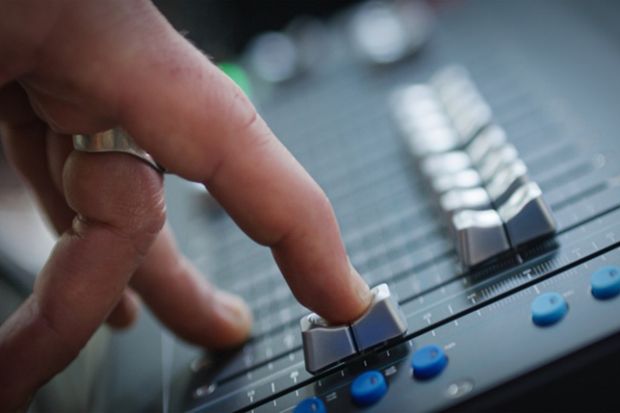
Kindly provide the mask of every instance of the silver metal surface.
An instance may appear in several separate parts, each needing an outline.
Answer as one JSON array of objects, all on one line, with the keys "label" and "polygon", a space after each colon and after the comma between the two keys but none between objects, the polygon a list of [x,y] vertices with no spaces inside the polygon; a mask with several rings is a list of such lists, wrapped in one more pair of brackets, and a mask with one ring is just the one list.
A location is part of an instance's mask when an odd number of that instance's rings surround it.
[{"label": "silver metal surface", "polygon": [[511,144],[506,144],[499,148],[489,152],[481,162],[478,168],[480,175],[485,182],[489,182],[493,179],[500,169],[518,159],[518,153],[515,147]]},{"label": "silver metal surface", "polygon": [[446,112],[452,120],[455,128],[459,135],[463,144],[467,143],[492,121],[492,113],[490,108],[465,70],[459,67],[451,67],[439,73],[432,81],[437,91],[437,95],[445,108]]},{"label": "silver metal surface", "polygon": [[443,111],[433,111],[432,109],[418,108],[414,110],[409,110],[410,114],[407,122],[403,123],[404,127],[408,128],[409,131],[414,133],[418,137],[427,139],[427,132],[437,129],[447,129],[445,128],[453,129],[450,120]]},{"label": "silver metal surface", "polygon": [[532,181],[518,188],[512,195],[498,210],[498,212],[505,225],[508,236],[512,245],[517,246],[521,245],[541,237],[550,235],[555,233],[557,226],[550,209],[542,197],[542,192],[538,185]]},{"label": "silver metal surface", "polygon": [[444,212],[450,214],[460,210],[479,209],[491,209],[491,200],[487,192],[484,188],[472,188],[470,189],[455,189],[447,192],[441,196],[439,201],[441,207]]},{"label": "silver metal surface", "polygon": [[458,254],[461,261],[466,267],[474,266],[483,262],[496,255],[509,250],[511,247],[505,232],[502,220],[499,215],[495,210],[486,210],[480,211],[464,210],[455,214],[452,219],[452,230],[456,238],[456,242]]},{"label": "silver metal surface", "polygon": [[467,149],[473,164],[478,165],[486,158],[487,154],[502,147],[507,141],[506,135],[503,129],[495,125],[493,125],[486,128],[468,145]]},{"label": "silver metal surface", "polygon": [[342,360],[352,355],[356,354],[357,350],[354,343],[351,331],[348,325],[344,325],[330,326],[326,321],[316,314],[312,313],[303,317],[300,321],[304,353],[305,364],[307,371],[314,373],[324,368]]},{"label": "silver metal surface", "polygon": [[436,95],[434,90],[428,85],[424,83],[420,83],[416,84],[412,84],[400,87],[392,93],[392,99],[396,100],[392,103],[396,103],[395,108],[399,107],[401,103],[405,104],[410,103],[414,103],[421,100],[433,99],[434,100],[436,99]]},{"label": "silver metal surface", "polygon": [[428,83],[416,84],[401,88],[392,94],[393,113],[402,134],[443,212],[456,243],[461,262],[468,267],[480,264],[496,255],[540,237],[553,234],[556,226],[549,207],[544,201],[537,185],[530,182],[527,169],[514,145],[508,143],[505,131],[493,122],[493,114],[488,104],[476,86],[467,70],[460,66],[450,66],[434,74]]},{"label": "silver metal surface", "polygon": [[454,115],[453,120],[456,129],[461,137],[462,142],[465,143],[470,142],[480,131],[491,123],[492,119],[492,113],[490,107],[482,100],[472,102],[460,112]]},{"label": "silver metal surface", "polygon": [[414,84],[398,90],[392,94],[391,101],[395,120],[410,147],[412,154],[417,157],[421,157],[431,154],[444,152],[454,148],[460,144],[451,124],[441,105],[437,100],[434,92],[429,86],[421,84]]},{"label": "silver metal surface", "polygon": [[421,165],[421,169],[424,174],[429,177],[435,177],[447,174],[452,174],[470,167],[471,163],[469,156],[464,151],[452,151],[426,157]]},{"label": "silver metal surface", "polygon": [[456,85],[447,89],[444,88],[442,92],[438,93],[448,113],[452,118],[459,116],[465,112],[470,111],[475,105],[484,104],[482,97],[471,81],[466,81]]},{"label": "silver metal surface", "polygon": [[397,301],[391,293],[387,284],[380,284],[372,289],[373,297],[373,301],[368,311],[350,326],[359,351],[362,351],[404,334],[407,330],[407,324],[405,316],[401,311]]},{"label": "silver metal surface", "polygon": [[469,79],[465,80],[462,80],[446,86],[438,90],[438,95],[445,108],[447,113],[452,117],[458,116],[462,111],[467,110],[470,105],[482,102],[482,98],[477,90],[471,81]]},{"label": "silver metal surface", "polygon": [[404,334],[407,330],[407,322],[399,307],[398,303],[386,284],[380,284],[372,289],[373,301],[366,313],[350,325],[331,325],[316,314],[312,313],[303,317],[300,322],[306,370],[314,373],[362,351]]},{"label": "silver metal surface", "polygon": [[487,185],[486,188],[495,206],[498,207],[505,203],[515,191],[529,181],[527,174],[527,168],[523,161],[519,159],[510,164],[503,167]]},{"label": "silver metal surface", "polygon": [[469,189],[478,187],[482,185],[482,181],[477,171],[473,168],[469,168],[452,174],[440,176],[433,179],[431,183],[434,191],[437,194],[442,194],[448,191],[456,189]]},{"label": "silver metal surface", "polygon": [[131,136],[120,128],[114,128],[106,131],[93,134],[77,134],[73,135],[73,145],[76,150],[80,151],[93,153],[106,152],[116,152],[125,153],[136,157],[150,165],[157,171],[161,173],[165,173],[165,169],[158,164],[150,155],[136,144]]},{"label": "silver metal surface", "polygon": [[442,128],[435,128],[427,130],[421,133],[417,131],[415,134],[407,138],[407,141],[414,156],[420,158],[444,153],[452,150],[460,145],[460,141],[457,134],[455,132],[451,127],[444,127]]},{"label": "silver metal surface", "polygon": [[430,82],[434,88],[438,90],[440,93],[445,94],[450,89],[464,86],[467,87],[472,87],[469,72],[463,66],[457,65],[451,65],[440,70],[432,76]]}]

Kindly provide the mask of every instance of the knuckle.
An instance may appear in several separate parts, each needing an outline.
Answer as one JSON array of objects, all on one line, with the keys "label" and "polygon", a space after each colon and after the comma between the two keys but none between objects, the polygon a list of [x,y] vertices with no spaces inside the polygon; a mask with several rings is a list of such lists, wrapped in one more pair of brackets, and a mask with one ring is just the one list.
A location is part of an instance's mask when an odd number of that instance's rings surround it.
[{"label": "knuckle", "polygon": [[[268,130],[265,123],[262,119],[253,105],[245,94],[238,86],[234,85],[232,89],[230,105],[228,112],[230,114],[230,118],[234,120],[231,124],[232,128],[232,136],[251,137],[264,137],[265,133],[260,133],[263,130]],[[254,131],[260,131],[257,133]]]},{"label": "knuckle", "polygon": [[315,183],[312,190],[310,195],[311,201],[309,204],[311,205],[311,209],[309,213],[313,215],[313,222],[323,222],[331,224],[331,223],[335,222],[335,214],[331,203],[329,199],[323,190]]},{"label": "knuckle", "polygon": [[145,196],[138,196],[137,198],[115,206],[116,211],[110,222],[120,235],[126,238],[138,240],[143,238],[150,239],[158,234],[165,222],[166,218],[166,210],[163,198],[160,194],[153,193]]},{"label": "knuckle", "polygon": [[144,254],[165,223],[166,217],[166,209],[163,193],[162,178],[146,164],[128,155],[122,154],[89,154],[73,152],[67,161],[64,173],[64,184],[68,204],[78,215],[82,224],[99,223],[113,232],[117,237],[130,240],[140,253]]}]

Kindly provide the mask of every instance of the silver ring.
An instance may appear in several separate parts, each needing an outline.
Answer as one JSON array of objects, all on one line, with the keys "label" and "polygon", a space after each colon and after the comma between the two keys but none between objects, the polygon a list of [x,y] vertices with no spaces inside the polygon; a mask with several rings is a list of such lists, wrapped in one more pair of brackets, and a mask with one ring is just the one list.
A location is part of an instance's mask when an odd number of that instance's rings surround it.
[{"label": "silver ring", "polygon": [[92,153],[105,152],[119,152],[128,154],[136,157],[145,162],[155,169],[158,173],[166,173],[165,169],[155,161],[151,155],[137,145],[129,134],[120,128],[114,128],[109,130],[93,134],[73,134],[73,145],[75,150]]}]

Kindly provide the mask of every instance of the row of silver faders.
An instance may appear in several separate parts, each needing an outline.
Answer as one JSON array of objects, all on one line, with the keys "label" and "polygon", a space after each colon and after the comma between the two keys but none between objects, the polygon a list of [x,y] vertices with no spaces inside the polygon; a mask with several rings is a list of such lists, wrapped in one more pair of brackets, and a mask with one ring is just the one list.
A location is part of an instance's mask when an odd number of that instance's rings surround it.
[{"label": "row of silver faders", "polygon": [[406,318],[399,308],[398,301],[391,293],[387,284],[381,284],[371,289],[373,300],[368,310],[358,319],[351,324],[331,325],[314,312],[301,318],[300,322],[304,352],[305,365],[308,372],[315,373],[339,362],[405,334],[408,328]]},{"label": "row of silver faders", "polygon": [[555,221],[538,185],[528,178],[527,169],[514,146],[507,142],[504,131],[493,122],[492,112],[464,68],[451,66],[436,73],[428,83],[406,86],[396,91],[391,102],[395,119],[422,173],[427,179],[455,240],[460,260],[467,267],[475,266],[532,241],[556,233]]}]

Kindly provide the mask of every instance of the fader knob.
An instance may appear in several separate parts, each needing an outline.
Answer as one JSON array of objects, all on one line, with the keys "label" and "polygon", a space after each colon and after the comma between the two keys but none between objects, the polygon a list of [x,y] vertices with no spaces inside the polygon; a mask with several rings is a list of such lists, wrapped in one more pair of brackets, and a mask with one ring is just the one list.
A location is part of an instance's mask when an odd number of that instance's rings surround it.
[{"label": "fader knob", "polygon": [[505,203],[516,190],[528,182],[527,172],[527,168],[522,160],[517,160],[511,164],[507,165],[497,173],[495,177],[490,181],[486,188],[493,202],[496,206],[500,206]]},{"label": "fader knob", "polygon": [[300,320],[306,368],[309,372],[314,373],[359,352],[404,334],[407,330],[407,324],[406,319],[400,310],[397,300],[391,294],[387,284],[381,284],[372,289],[373,299],[371,306],[361,317],[350,325],[331,325],[314,313],[305,316]]},{"label": "fader knob", "polygon": [[461,210],[486,210],[492,207],[490,198],[487,191],[483,188],[477,186],[476,188],[464,189],[453,189],[440,196],[439,201],[442,211],[449,215]]},{"label": "fader knob", "polygon": [[531,182],[522,186],[513,193],[510,197],[497,211],[505,224],[507,233],[511,243],[514,246],[518,246],[539,238],[545,236],[555,233],[556,227],[555,221],[548,206],[542,197],[542,191],[536,183]]},{"label": "fader knob", "polygon": [[312,313],[304,317],[300,321],[306,368],[309,372],[314,373],[349,356],[353,355],[357,352],[350,329],[347,325],[342,325],[330,326],[326,321],[316,314]]},{"label": "fader knob", "polygon": [[474,266],[483,262],[492,257],[510,249],[510,245],[506,236],[503,223],[498,213],[494,210],[472,211],[474,210],[465,210],[455,214],[452,219],[452,229],[456,238],[457,246],[457,250],[461,261],[466,267]]},{"label": "fader knob", "polygon": [[361,351],[396,337],[403,335],[407,330],[407,322],[399,307],[398,303],[390,291],[387,284],[381,284],[370,290],[373,294],[373,301],[368,311],[356,321],[351,324],[351,329],[359,351]]}]

